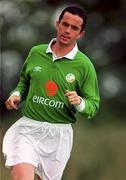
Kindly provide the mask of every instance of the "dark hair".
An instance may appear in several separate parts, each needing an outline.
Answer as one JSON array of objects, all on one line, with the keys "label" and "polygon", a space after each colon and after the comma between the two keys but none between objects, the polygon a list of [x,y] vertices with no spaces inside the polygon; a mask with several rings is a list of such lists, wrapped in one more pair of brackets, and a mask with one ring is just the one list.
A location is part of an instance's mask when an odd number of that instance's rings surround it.
[{"label": "dark hair", "polygon": [[69,6],[65,8],[61,13],[59,17],[59,23],[63,17],[66,11],[67,12],[68,12],[72,14],[77,15],[83,19],[83,22],[81,31],[83,31],[85,27],[87,20],[87,13],[86,12],[82,7],[78,6]]}]

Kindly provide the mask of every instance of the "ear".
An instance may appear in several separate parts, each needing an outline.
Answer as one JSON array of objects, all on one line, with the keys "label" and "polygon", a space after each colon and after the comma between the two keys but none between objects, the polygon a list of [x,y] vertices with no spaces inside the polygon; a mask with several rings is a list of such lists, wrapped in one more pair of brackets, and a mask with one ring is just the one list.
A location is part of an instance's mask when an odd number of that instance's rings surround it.
[{"label": "ear", "polygon": [[84,36],[85,36],[85,31],[81,31],[78,37],[78,39],[79,39]]},{"label": "ear", "polygon": [[80,38],[84,36],[85,36],[85,31],[81,31],[80,34]]}]

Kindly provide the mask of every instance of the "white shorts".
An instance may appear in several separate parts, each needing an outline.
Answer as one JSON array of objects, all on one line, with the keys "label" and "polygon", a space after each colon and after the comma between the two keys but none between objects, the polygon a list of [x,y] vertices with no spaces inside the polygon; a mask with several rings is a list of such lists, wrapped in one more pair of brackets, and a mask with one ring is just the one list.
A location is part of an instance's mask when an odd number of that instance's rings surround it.
[{"label": "white shorts", "polygon": [[23,162],[29,163],[36,167],[35,172],[38,175],[43,179],[41,180],[60,180],[62,176],[65,167],[70,156],[73,142],[73,130],[71,124],[58,124],[45,122],[41,122],[33,120],[30,119],[26,117],[22,117],[22,118],[12,125],[6,133],[3,140],[3,152],[6,160],[5,165],[6,167],[10,167]]}]

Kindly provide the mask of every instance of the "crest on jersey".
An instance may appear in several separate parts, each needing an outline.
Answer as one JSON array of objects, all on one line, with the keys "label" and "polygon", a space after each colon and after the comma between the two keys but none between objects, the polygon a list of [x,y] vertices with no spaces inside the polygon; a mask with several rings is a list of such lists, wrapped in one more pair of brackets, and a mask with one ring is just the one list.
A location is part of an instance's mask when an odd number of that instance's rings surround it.
[{"label": "crest on jersey", "polygon": [[72,73],[68,73],[66,76],[66,81],[70,83],[74,82],[75,80],[75,75]]}]

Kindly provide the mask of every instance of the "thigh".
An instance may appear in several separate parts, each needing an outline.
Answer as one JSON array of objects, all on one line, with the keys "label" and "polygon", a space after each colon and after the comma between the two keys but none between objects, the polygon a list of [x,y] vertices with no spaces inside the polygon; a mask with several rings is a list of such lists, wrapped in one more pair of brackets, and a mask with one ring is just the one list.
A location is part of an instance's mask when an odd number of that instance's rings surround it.
[{"label": "thigh", "polygon": [[32,164],[26,163],[21,163],[19,164],[18,164],[14,166],[11,168],[11,172],[12,180],[34,180],[34,176],[35,168]]},{"label": "thigh", "polygon": [[64,169],[69,159],[71,153],[73,138],[73,132],[71,127],[62,128],[58,128],[57,129],[56,125],[53,127],[56,127],[54,130],[54,128],[50,129],[48,135],[43,139],[41,139],[38,145],[38,149],[37,149],[39,157],[40,163],[38,167],[36,169],[36,173],[44,180],[60,180],[62,176]]}]

